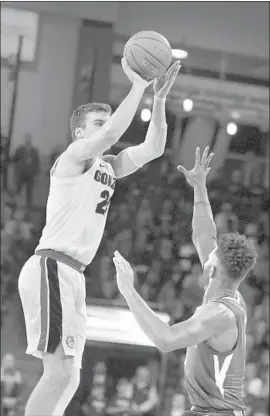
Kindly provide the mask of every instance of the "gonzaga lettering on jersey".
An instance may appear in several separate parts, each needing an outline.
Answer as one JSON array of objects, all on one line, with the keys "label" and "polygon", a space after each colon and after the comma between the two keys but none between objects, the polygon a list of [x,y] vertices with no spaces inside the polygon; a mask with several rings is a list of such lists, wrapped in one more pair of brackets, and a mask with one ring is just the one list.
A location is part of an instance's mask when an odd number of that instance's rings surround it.
[{"label": "gonzaga lettering on jersey", "polygon": [[186,358],[185,365],[186,387],[192,406],[200,408],[212,408],[220,410],[244,410],[243,396],[245,365],[246,337],[245,333],[246,327],[246,311],[244,305],[237,302],[237,300],[230,297],[222,297],[216,301],[222,303],[231,309],[236,317],[238,328],[238,339],[234,349],[228,353],[219,353],[210,348],[206,342],[188,348]]},{"label": "gonzaga lettering on jersey", "polygon": [[86,265],[90,263],[94,257],[100,244],[104,232],[108,211],[115,187],[116,181],[115,175],[111,165],[97,157],[92,167],[83,174],[75,177],[65,178],[58,178],[51,174],[49,195],[47,203],[46,222],[39,244],[36,250],[51,249],[61,252]]}]

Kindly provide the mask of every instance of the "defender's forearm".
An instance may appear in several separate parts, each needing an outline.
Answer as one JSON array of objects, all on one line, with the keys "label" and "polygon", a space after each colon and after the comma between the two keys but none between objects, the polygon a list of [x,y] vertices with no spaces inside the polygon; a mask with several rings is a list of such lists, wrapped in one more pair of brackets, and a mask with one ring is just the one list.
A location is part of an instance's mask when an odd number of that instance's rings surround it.
[{"label": "defender's forearm", "polygon": [[162,351],[166,351],[165,350],[166,341],[169,336],[170,330],[166,323],[160,320],[152,310],[148,306],[133,287],[126,292],[124,296],[130,309],[132,312],[138,324],[143,331],[149,338],[158,349]]}]

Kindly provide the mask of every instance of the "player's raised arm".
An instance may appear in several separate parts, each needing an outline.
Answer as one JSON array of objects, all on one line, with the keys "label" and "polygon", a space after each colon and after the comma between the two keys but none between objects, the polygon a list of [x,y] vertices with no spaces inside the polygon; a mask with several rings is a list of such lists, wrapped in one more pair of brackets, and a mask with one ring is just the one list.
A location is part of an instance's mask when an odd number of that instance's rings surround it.
[{"label": "player's raised arm", "polygon": [[131,124],[145,90],[153,81],[148,82],[144,80],[129,67],[125,58],[122,58],[122,66],[125,73],[132,83],[131,91],[119,106],[115,112],[94,134],[90,131],[89,138],[81,126],[77,127],[74,132],[75,139],[85,139],[83,140],[75,140],[67,149],[66,153],[80,162],[91,158],[102,153],[118,142],[120,138]]},{"label": "player's raised arm", "polygon": [[232,312],[228,308],[221,304],[214,302],[203,305],[190,319],[174,325],[170,327],[162,321],[157,316],[148,306],[134,288],[134,274],[128,262],[116,251],[113,260],[116,268],[118,288],[124,297],[138,324],[143,331],[160,351],[167,352],[188,347],[200,343],[213,336],[231,328],[235,323],[235,318]]},{"label": "player's raised arm", "polygon": [[209,166],[214,153],[211,153],[208,157],[209,147],[205,148],[202,158],[200,156],[200,149],[199,146],[196,150],[196,156],[195,165],[192,170],[188,171],[181,165],[176,168],[184,174],[188,183],[194,188],[194,201],[192,225],[193,232],[192,235],[192,239],[198,253],[202,266],[208,260],[209,254],[217,247],[216,236],[217,238],[216,226],[214,221],[210,203],[209,200],[206,185],[206,178],[211,168]]},{"label": "player's raised arm", "polygon": [[145,141],[139,145],[130,147],[122,151],[116,156],[112,156],[104,157],[112,164],[115,174],[119,178],[129,175],[148,162],[161,156],[164,152],[166,143],[167,133],[166,115],[165,110],[166,98],[176,78],[180,68],[180,62],[176,61],[169,69],[164,76],[155,81],[153,88],[154,88],[154,96],[152,116],[146,135]]}]

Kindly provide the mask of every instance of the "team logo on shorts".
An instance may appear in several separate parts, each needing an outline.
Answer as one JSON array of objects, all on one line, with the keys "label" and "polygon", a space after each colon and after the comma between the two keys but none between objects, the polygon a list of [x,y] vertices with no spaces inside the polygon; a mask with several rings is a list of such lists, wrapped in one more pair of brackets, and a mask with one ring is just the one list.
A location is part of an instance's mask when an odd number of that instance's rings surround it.
[{"label": "team logo on shorts", "polygon": [[74,336],[67,336],[66,339],[66,343],[68,347],[72,349],[73,347],[74,349],[75,343]]}]

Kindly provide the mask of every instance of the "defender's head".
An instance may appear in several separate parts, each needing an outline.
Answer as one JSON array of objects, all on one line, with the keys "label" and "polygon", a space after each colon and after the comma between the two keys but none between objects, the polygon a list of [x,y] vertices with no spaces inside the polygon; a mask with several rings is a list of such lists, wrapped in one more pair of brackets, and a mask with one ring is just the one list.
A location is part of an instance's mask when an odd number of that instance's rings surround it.
[{"label": "defender's head", "polygon": [[205,288],[213,278],[218,279],[222,281],[227,280],[227,283],[238,286],[248,273],[255,265],[257,256],[256,250],[252,242],[243,235],[236,233],[232,233],[230,234],[225,234],[220,237],[217,248],[210,253],[208,260],[205,264],[202,279],[203,279],[202,284]]},{"label": "defender's head", "polygon": [[73,140],[88,138],[97,131],[107,122],[111,115],[112,111],[111,107],[107,104],[94,102],[88,104],[82,105],[76,108],[73,113],[70,119],[70,126],[72,138]]}]

